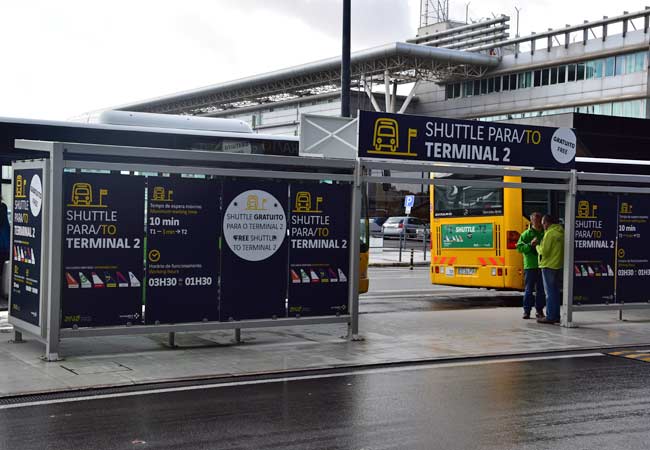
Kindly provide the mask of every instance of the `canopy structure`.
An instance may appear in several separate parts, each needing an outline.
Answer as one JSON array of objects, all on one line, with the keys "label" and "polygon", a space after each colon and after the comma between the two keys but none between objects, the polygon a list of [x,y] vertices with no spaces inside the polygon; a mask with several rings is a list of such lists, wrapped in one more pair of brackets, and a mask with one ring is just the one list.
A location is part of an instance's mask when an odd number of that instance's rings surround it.
[{"label": "canopy structure", "polygon": [[[220,111],[311,96],[340,90],[340,56],[327,59],[280,70],[134,103],[119,106],[115,109],[134,111],[177,114],[206,115]],[[370,96],[373,83],[384,84],[388,95],[394,98],[397,85],[417,82],[421,80],[442,82],[451,79],[480,77],[500,63],[497,57],[483,54],[400,42],[396,42],[356,52],[351,55],[352,89],[365,90]],[[389,92],[392,85],[393,93]]]}]

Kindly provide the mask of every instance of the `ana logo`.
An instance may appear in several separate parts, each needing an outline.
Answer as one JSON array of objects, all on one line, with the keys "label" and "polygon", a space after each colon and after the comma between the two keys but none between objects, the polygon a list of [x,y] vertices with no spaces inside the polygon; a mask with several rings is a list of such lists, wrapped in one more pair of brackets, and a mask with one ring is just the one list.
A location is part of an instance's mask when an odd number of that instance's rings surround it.
[{"label": "ana logo", "polygon": [[417,129],[411,128],[408,129],[408,136],[406,144],[406,150],[400,147],[400,142],[399,123],[394,119],[385,117],[376,119],[374,126],[373,139],[373,149],[367,151],[371,154],[409,156],[417,157],[417,154],[411,150],[411,144],[413,139],[417,137]]},{"label": "ana logo", "polygon": [[551,140],[551,152],[555,160],[561,164],[567,164],[574,160],[576,153],[576,137],[572,129],[566,128],[558,128],[554,133]]}]

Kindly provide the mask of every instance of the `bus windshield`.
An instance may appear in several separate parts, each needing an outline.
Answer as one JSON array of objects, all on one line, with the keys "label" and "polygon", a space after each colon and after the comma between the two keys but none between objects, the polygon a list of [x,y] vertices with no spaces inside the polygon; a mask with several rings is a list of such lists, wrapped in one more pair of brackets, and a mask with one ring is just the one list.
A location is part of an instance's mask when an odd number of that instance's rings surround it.
[{"label": "bus windshield", "polygon": [[[452,185],[445,186],[434,186],[434,217],[438,218],[451,217],[465,217],[488,216],[503,215],[503,189]],[[499,178],[485,178],[481,177],[481,180],[503,181]],[[462,179],[469,179],[466,175]]]}]

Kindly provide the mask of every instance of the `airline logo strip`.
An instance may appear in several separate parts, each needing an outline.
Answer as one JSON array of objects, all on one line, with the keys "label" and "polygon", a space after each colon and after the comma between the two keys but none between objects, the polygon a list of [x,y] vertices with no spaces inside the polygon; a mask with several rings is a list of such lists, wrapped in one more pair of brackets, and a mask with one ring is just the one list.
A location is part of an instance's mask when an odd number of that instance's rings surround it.
[{"label": "airline logo strip", "polygon": [[461,164],[483,164],[503,166],[517,166],[564,170],[568,170],[574,167],[577,148],[576,134],[571,129],[447,119],[424,116],[359,111],[359,157],[463,163]]},{"label": "airline logo strip", "polygon": [[144,234],[144,203],[145,177],[110,174],[64,173],[64,213],[62,319],[62,327],[119,325],[142,322],[142,305]]},{"label": "airline logo strip", "polygon": [[210,179],[197,179],[174,177],[148,177],[147,252],[146,265],[147,269],[146,308],[145,320],[146,324],[219,321],[218,300],[219,254],[219,237],[221,232],[219,210],[219,199],[221,195],[221,182]]},{"label": "airline logo strip", "polygon": [[11,283],[11,303],[9,312],[12,316],[36,326],[40,325],[41,273],[41,266],[44,192],[43,187],[43,169],[14,169],[13,190],[13,222],[11,230],[13,241],[9,256],[12,262]]},{"label": "airline logo strip", "polygon": [[615,281],[618,196],[604,193],[587,193],[579,192],[576,199],[576,211],[574,245],[574,263],[572,268],[574,279],[574,304],[599,304],[615,302]]},{"label": "airline logo strip", "polygon": [[287,237],[288,184],[284,182],[252,181],[224,181],[222,202],[223,208],[223,225],[221,293],[220,304],[220,320],[225,321],[231,320],[284,317],[286,313],[288,248]]},{"label": "airline logo strip", "polygon": [[289,316],[330,315],[346,312],[348,300],[349,256],[349,226],[350,218],[348,206],[351,200],[351,189],[349,185],[311,184],[296,184],[290,186],[291,209],[289,231],[290,246],[289,255],[290,259],[289,310]]}]

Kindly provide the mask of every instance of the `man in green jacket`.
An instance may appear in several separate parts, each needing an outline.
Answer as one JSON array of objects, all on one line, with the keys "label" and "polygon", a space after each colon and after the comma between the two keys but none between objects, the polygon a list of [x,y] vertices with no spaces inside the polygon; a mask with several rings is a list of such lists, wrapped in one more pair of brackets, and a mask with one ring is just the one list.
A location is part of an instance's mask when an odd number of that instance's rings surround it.
[{"label": "man in green jacket", "polygon": [[539,266],[542,272],[542,276],[546,295],[547,317],[538,319],[537,322],[551,324],[560,322],[560,290],[564,257],[564,230],[557,222],[553,216],[545,215],[542,219],[542,225],[544,229],[544,235],[542,240],[537,244],[536,249],[539,256]]},{"label": "man in green jacket", "polygon": [[524,310],[523,319],[530,319],[530,315],[534,300],[536,311],[536,318],[544,318],[543,310],[545,303],[545,295],[541,272],[538,263],[538,256],[536,249],[537,243],[542,241],[544,233],[541,221],[542,217],[541,213],[537,212],[533,212],[530,216],[530,226],[520,236],[516,246],[517,251],[523,254],[525,290],[523,300],[523,306]]}]

